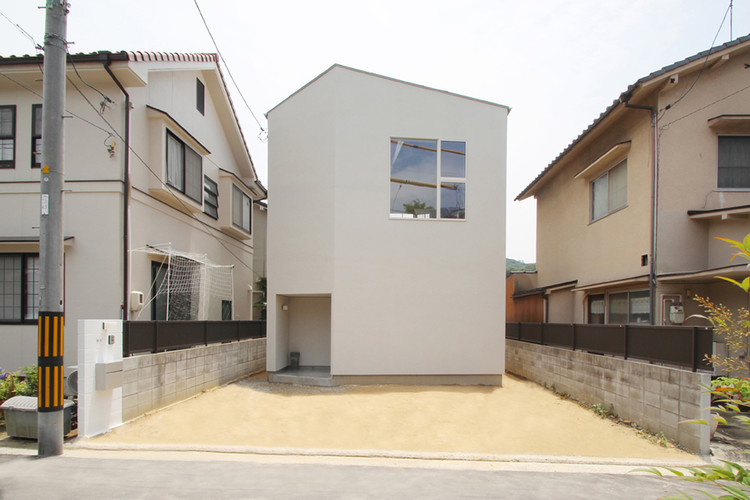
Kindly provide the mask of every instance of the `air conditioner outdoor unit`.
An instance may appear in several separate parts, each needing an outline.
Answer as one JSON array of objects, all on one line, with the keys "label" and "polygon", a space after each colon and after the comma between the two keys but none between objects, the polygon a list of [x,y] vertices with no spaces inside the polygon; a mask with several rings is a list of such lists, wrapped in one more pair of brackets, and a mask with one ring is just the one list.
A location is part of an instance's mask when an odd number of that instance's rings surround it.
[{"label": "air conditioner outdoor unit", "polygon": [[137,312],[141,310],[144,305],[144,294],[139,291],[131,291],[130,298],[130,310],[133,312]]}]

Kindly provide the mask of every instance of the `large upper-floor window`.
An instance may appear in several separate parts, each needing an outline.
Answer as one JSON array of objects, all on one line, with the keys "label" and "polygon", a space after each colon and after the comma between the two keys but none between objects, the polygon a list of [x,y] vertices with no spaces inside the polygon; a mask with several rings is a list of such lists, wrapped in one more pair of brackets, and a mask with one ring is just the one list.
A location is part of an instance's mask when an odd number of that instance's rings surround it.
[{"label": "large upper-floor window", "polygon": [[234,184],[232,187],[232,224],[251,234],[251,209],[252,203],[250,197],[247,195]]},{"label": "large upper-floor window", "polygon": [[718,175],[717,184],[718,188],[737,188],[746,189],[750,188],[750,136],[718,136]]},{"label": "large upper-floor window", "polygon": [[0,323],[10,323],[33,322],[37,320],[39,311],[39,281],[40,277],[39,258],[37,254],[0,254]]},{"label": "large upper-floor window", "polygon": [[203,199],[203,189],[202,157],[168,130],[167,135],[167,183],[187,196],[200,204]]},{"label": "large upper-floor window", "polygon": [[34,104],[32,107],[32,119],[31,166],[33,168],[41,168],[41,157],[42,151],[41,147],[42,135],[42,104]]},{"label": "large upper-floor window", "polygon": [[627,205],[627,160],[624,160],[591,182],[591,220],[592,222],[620,209]]},{"label": "large upper-floor window", "polygon": [[465,219],[466,167],[466,142],[460,141],[392,138],[390,146],[390,178],[391,194],[390,217],[394,219]]},{"label": "large upper-floor window", "polygon": [[0,168],[15,168],[15,163],[16,113],[16,105],[0,106]]}]

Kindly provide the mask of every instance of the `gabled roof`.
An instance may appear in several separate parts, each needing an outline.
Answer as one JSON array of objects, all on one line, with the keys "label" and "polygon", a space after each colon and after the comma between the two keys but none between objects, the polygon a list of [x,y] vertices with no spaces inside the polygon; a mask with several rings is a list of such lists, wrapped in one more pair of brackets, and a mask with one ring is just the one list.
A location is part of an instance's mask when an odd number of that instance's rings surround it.
[{"label": "gabled roof", "polygon": [[515,201],[519,201],[529,197],[533,188],[578,144],[618,107],[628,102],[637,90],[646,84],[666,76],[675,70],[704,59],[712,55],[717,56],[722,52],[731,52],[750,41],[750,34],[744,36],[723,44],[698,53],[694,55],[666,66],[643,77],[632,84],[607,108],[577,137],[520,193],[516,196]]},{"label": "gabled roof", "polygon": [[354,68],[339,64],[334,64],[320,74],[276,105],[272,109],[265,113],[266,117],[277,108],[285,103],[290,99],[310,86],[330,72],[337,68],[362,74],[390,81],[415,87],[456,97],[486,104],[503,108],[510,112],[511,108],[508,106],[459,94],[401,80]]},{"label": "gabled roof", "polygon": [[[216,69],[229,105],[230,111],[256,182],[265,193],[265,188],[260,184],[255,167],[230,94],[216,53],[177,53],[142,51],[121,51],[117,52],[103,51],[98,52],[69,54],[67,60],[76,63],[84,63],[88,62],[103,63],[107,61],[144,62],[198,62],[211,63]],[[36,55],[10,56],[4,57],[0,56],[0,66],[9,65],[39,65],[43,63],[43,55]]]}]

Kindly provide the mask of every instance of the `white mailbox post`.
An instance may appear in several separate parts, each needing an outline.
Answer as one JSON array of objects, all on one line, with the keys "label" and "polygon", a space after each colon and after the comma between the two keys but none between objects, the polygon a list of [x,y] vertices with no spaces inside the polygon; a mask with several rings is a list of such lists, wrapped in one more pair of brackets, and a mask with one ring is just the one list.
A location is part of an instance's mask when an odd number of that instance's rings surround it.
[{"label": "white mailbox post", "polygon": [[78,414],[79,424],[78,431],[80,436],[89,437],[106,432],[110,429],[122,424],[122,362],[123,322],[119,320],[78,320],[78,345],[79,375],[78,384],[79,406]]}]

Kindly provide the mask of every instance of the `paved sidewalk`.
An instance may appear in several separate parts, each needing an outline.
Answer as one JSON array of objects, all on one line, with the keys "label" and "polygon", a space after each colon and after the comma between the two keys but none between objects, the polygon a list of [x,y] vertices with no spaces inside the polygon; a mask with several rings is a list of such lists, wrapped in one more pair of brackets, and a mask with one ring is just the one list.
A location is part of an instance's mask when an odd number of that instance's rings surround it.
[{"label": "paved sidewalk", "polygon": [[319,499],[342,498],[375,499],[383,498],[404,499],[424,498],[579,499],[606,498],[610,500],[655,499],[678,490],[691,492],[695,485],[671,481],[640,473],[630,473],[631,467],[604,465],[574,465],[523,463],[478,463],[442,461],[308,457],[273,457],[200,453],[185,453],[67,450],[63,456],[43,459],[19,455],[0,455],[0,499],[66,499],[70,498],[143,499],[183,499],[306,498]]}]

